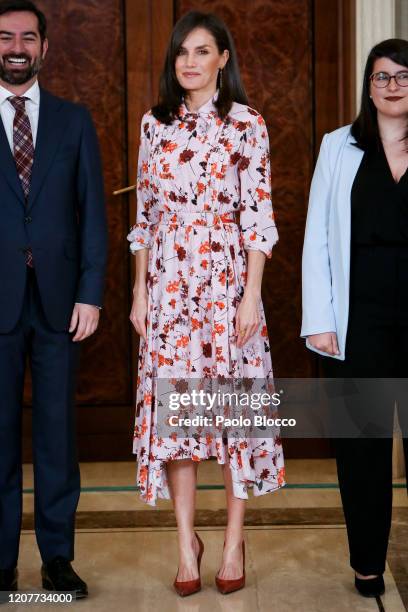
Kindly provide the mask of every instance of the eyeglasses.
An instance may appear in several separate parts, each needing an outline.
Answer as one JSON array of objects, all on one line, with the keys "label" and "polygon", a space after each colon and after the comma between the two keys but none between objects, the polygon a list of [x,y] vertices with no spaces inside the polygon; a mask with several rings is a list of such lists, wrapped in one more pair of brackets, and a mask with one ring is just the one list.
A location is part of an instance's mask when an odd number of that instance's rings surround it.
[{"label": "eyeglasses", "polygon": [[375,87],[379,88],[383,88],[387,87],[393,78],[394,78],[396,84],[402,87],[408,87],[408,70],[398,72],[394,75],[391,75],[386,72],[378,72],[371,75],[370,79]]}]

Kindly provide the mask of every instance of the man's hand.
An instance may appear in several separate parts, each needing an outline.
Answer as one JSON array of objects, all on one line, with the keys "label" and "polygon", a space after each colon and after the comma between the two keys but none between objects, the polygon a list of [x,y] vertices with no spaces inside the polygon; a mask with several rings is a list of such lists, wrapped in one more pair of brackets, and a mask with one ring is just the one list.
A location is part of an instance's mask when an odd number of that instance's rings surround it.
[{"label": "man's hand", "polygon": [[72,315],[69,332],[74,332],[76,329],[76,335],[71,339],[75,342],[81,341],[92,335],[96,330],[98,326],[100,313],[98,308],[96,306],[85,304],[75,304]]}]

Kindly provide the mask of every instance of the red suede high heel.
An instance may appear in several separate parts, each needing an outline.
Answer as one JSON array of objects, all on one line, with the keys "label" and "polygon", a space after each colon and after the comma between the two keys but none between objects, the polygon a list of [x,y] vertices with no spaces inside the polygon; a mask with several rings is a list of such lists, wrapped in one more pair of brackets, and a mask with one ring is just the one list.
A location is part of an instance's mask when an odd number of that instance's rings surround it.
[{"label": "red suede high heel", "polygon": [[245,585],[245,544],[242,540],[243,565],[243,574],[240,578],[236,579],[222,579],[218,577],[218,573],[215,577],[215,581],[218,591],[223,594],[228,594],[243,588]]},{"label": "red suede high heel", "polygon": [[200,570],[201,560],[204,550],[204,545],[202,541],[195,531],[195,535],[198,541],[199,545],[199,551],[197,561],[199,576],[197,579],[186,581],[177,581],[177,574],[174,583],[174,587],[176,591],[179,595],[183,597],[191,595],[201,590],[201,581]]}]

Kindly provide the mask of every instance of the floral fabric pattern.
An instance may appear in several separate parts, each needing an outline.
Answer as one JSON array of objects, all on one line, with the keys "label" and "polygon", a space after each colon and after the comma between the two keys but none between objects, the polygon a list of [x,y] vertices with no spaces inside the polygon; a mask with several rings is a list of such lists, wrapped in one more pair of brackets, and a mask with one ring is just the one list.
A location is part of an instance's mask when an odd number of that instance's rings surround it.
[{"label": "floral fabric pattern", "polygon": [[261,250],[269,259],[278,237],[272,209],[268,133],[262,116],[249,107],[235,103],[225,121],[218,119],[213,98],[193,114],[182,104],[179,116],[170,126],[160,123],[148,111],[142,120],[137,182],[137,219],[128,236],[131,253],[143,248],[149,248],[147,284],[148,290],[147,341],[140,339],[134,438],[134,452],[138,459],[137,482],[142,500],[154,506],[158,497],[170,498],[165,463],[170,460],[189,458],[197,462],[214,456],[220,464],[230,463],[235,497],[247,498],[249,486],[257,496],[284,486],[284,463],[280,437],[261,439],[240,439],[209,436],[202,438],[161,438],[157,431],[157,380],[212,377],[273,379],[269,342],[263,307],[259,302],[261,324],[255,335],[241,348],[236,346],[235,317],[237,308],[244,293],[247,271],[246,250]]}]

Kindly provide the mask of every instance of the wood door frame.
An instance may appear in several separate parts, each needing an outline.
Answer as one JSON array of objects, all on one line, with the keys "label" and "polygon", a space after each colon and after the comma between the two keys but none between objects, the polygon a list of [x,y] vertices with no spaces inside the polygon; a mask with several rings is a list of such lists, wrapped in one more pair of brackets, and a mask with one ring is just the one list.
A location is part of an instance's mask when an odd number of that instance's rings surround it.
[{"label": "wood door frame", "polygon": [[355,21],[355,0],[313,0],[314,79],[314,154],[316,159],[318,153],[323,134],[353,121],[355,114],[355,82],[356,78],[355,59],[356,50],[355,39],[356,26]]},{"label": "wood door frame", "polygon": [[[125,0],[126,24],[127,102],[128,134],[127,141],[129,182],[134,185],[137,169],[137,155],[140,137],[140,122],[144,113],[156,103],[158,96],[158,85],[167,46],[174,23],[174,0],[140,0],[136,2]],[[129,228],[135,223],[136,213],[136,198],[133,192],[129,198]],[[136,334],[131,328],[132,338],[132,349],[134,368],[136,368],[139,342]],[[132,259],[130,287],[133,286],[135,267]],[[133,376],[133,391],[136,396],[136,376]],[[137,44],[132,43],[137,40]]]},{"label": "wood door frame", "polygon": [[[355,116],[355,81],[356,77],[355,62],[355,0],[313,0],[313,50],[314,54],[313,69],[313,114],[314,130],[313,155],[316,162],[323,135],[341,126],[352,122]],[[286,441],[286,456],[301,458],[321,458],[334,456],[333,448],[329,439],[303,439],[289,440]],[[315,354],[309,353],[308,357],[312,362],[312,370],[316,377],[321,375],[318,359]]]}]

